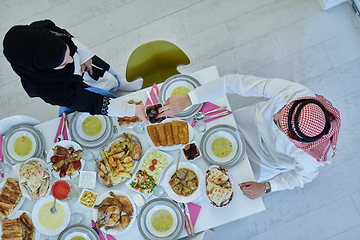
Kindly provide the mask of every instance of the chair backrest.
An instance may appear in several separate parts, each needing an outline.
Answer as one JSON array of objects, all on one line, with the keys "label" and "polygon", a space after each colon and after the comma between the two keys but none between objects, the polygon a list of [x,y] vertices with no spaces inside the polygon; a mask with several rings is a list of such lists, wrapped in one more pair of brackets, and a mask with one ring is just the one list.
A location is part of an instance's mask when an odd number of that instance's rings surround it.
[{"label": "chair backrest", "polygon": [[162,40],[156,40],[141,45],[134,50],[130,56],[128,60],[126,71],[126,77],[127,81],[131,81],[135,80],[139,78],[143,78],[143,84],[142,88],[146,88],[153,85],[155,83],[160,83],[164,81],[168,78],[177,74],[181,73],[177,71],[177,67],[182,65],[186,65],[190,63],[188,56],[177,46],[170,42]]},{"label": "chair backrest", "polygon": [[11,116],[0,120],[0,134],[3,135],[14,126],[16,125],[23,124],[36,125],[42,123],[40,120],[27,116],[21,115],[14,115],[16,116]]}]

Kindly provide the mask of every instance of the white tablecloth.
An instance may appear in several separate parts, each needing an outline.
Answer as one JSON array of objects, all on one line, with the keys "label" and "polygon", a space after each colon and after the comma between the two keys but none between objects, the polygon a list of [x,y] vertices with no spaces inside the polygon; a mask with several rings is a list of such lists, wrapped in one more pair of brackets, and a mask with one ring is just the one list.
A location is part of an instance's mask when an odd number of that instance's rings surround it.
[{"label": "white tablecloth", "polygon": [[[254,200],[250,200],[243,195],[239,187],[235,187],[233,199],[228,206],[220,208],[216,208],[209,203],[205,196],[202,195],[192,203],[198,204],[202,207],[195,226],[195,231],[199,232],[234,221],[239,219],[266,210],[261,198]],[[246,181],[255,180],[249,161],[245,154],[245,158],[236,166],[228,170],[232,177],[235,186],[239,183]],[[45,140],[46,149],[49,150],[54,144],[54,138],[59,124],[60,118],[56,118],[47,122],[34,126],[41,130]],[[191,74],[194,77],[202,84],[204,84],[219,77],[217,69],[213,66]],[[71,212],[81,212],[85,214],[86,218],[84,224],[91,226],[92,212],[77,203],[78,198],[68,201]],[[138,230],[137,221],[126,233],[114,237],[119,239],[135,239],[144,239]],[[97,183],[94,191],[100,195],[107,191],[117,189],[125,192],[132,196],[137,193],[129,189],[124,185],[113,187],[108,189]],[[150,145],[144,137],[145,135],[140,136],[133,132],[131,128],[118,126],[116,117],[112,119],[117,128],[119,133],[126,132],[130,132],[140,137],[144,154]],[[207,129],[218,124],[227,124],[236,127],[236,124],[232,114],[207,123]],[[125,96],[127,97],[134,97],[142,99],[145,103],[147,97],[145,90],[141,90]],[[197,159],[194,163],[205,173],[209,166],[203,159]],[[23,205],[20,209],[31,212],[35,202],[26,199]],[[230,110],[229,101],[224,97],[211,102],[220,106],[226,105]],[[94,162],[86,162],[85,170],[92,171],[96,171],[96,166]],[[195,130],[194,140],[199,144],[201,137]],[[166,152],[176,158],[178,150]],[[78,185],[79,177],[70,181]],[[184,228],[180,237],[188,236]],[[92,151],[97,157],[100,149]],[[57,236],[53,236],[49,239],[57,239]],[[153,195],[149,200],[156,198]],[[186,161],[182,156],[181,161]],[[160,90],[161,84],[158,85]],[[138,212],[141,210],[138,207]]]}]

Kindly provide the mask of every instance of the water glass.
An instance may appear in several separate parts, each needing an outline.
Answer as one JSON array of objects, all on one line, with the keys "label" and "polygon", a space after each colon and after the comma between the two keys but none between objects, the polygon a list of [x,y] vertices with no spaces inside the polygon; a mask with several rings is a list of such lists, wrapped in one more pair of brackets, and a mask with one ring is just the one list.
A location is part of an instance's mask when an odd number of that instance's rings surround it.
[{"label": "water glass", "polygon": [[87,149],[83,149],[82,158],[83,160],[88,161],[93,161],[95,158],[91,150]]},{"label": "water glass", "polygon": [[133,131],[137,133],[138,134],[143,134],[145,131],[144,123],[142,122],[135,122],[132,127]]},{"label": "water glass", "polygon": [[167,195],[166,191],[165,190],[161,185],[157,185],[154,189],[153,192],[156,197],[161,197],[165,198]]},{"label": "water glass", "polygon": [[70,219],[70,223],[73,224],[78,224],[83,223],[85,219],[85,215],[83,213],[75,212],[71,214]]},{"label": "water glass", "polygon": [[6,173],[8,174],[12,172],[12,166],[6,163],[0,161],[0,173]]},{"label": "water glass", "polygon": [[200,135],[204,133],[205,133],[206,129],[206,122],[203,120],[198,120],[195,124],[195,129],[197,130]]}]

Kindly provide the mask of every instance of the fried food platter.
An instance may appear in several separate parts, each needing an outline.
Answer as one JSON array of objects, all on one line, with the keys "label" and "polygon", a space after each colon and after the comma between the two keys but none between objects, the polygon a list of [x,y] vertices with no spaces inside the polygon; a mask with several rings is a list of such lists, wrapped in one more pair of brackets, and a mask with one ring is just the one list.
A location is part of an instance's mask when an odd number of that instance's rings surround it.
[{"label": "fried food platter", "polygon": [[[170,151],[179,149],[186,145],[187,144],[176,144],[168,145],[162,146],[164,145],[156,146],[150,137],[148,129],[146,127],[146,132],[145,136],[147,141],[151,146],[160,150],[166,151]],[[194,130],[189,123],[186,122],[188,126],[188,142],[192,141],[192,140],[194,137]],[[165,123],[169,123],[176,120],[177,119],[166,119],[160,124]],[[184,122],[186,121],[181,121]]]},{"label": "fried food platter", "polygon": [[[132,128],[134,122],[138,122],[143,121],[136,116],[132,117],[126,117],[122,118],[118,117],[117,119],[120,127]],[[135,97],[123,97],[122,99],[130,104],[132,104],[139,105],[139,104],[143,105],[144,103],[142,99]]]},{"label": "fried food platter", "polygon": [[[98,180],[103,186],[107,187],[111,187],[116,185],[123,184],[128,181],[128,179],[132,177],[136,170],[139,164],[139,160],[142,155],[142,150],[141,143],[138,137],[132,134],[128,133],[123,133],[120,137],[115,139],[108,144],[104,149],[100,151],[98,158],[96,159]],[[131,150],[128,148],[132,148]]]},{"label": "fried food platter", "polygon": [[[12,210],[7,217],[8,218],[10,218],[14,216],[18,211],[20,207],[21,207],[25,200],[24,194],[23,193],[20,199],[16,205],[14,206]],[[4,179],[0,184],[0,194],[3,189],[6,183],[7,179]],[[18,179],[13,179],[16,180]],[[2,219],[1,217],[0,220]]]},{"label": "fried food platter", "polygon": [[201,194],[200,186],[201,186],[203,179],[203,174],[200,168],[197,166],[191,163],[185,162],[180,162],[179,165],[179,169],[182,168],[189,169],[193,171],[196,175],[198,179],[198,186],[197,188],[191,195],[187,196],[182,196],[175,193],[169,183],[170,180],[175,173],[176,167],[176,165],[174,165],[170,168],[169,168],[164,177],[163,184],[164,187],[168,195],[173,199],[178,202],[186,203],[191,202],[197,199]]},{"label": "fried food platter", "polygon": [[[32,214],[26,211],[20,210],[18,211],[7,218],[8,219],[16,219],[20,217],[23,213],[26,213],[28,217],[32,220]],[[41,234],[35,227],[34,231],[34,235],[33,240],[40,240]],[[2,234],[2,224],[0,220],[0,238]]]},{"label": "fried food platter", "polygon": [[[56,146],[60,146],[67,149],[67,150],[71,147],[75,148],[74,149],[74,151],[82,150],[81,146],[77,143],[73,141],[68,140],[64,140],[55,144],[48,150],[47,159],[48,166],[50,169],[54,169],[53,166],[53,165],[57,165],[52,163],[51,158],[52,157],[54,156],[54,151],[56,147]],[[81,168],[79,169],[74,169],[73,175],[69,176],[69,174],[66,174],[65,177],[61,177],[60,174],[61,174],[61,170],[59,168],[59,171],[55,170],[51,171],[53,176],[58,179],[64,180],[68,180],[76,178],[79,174],[79,172],[83,170],[85,166],[85,161],[81,159],[80,161],[81,163]],[[67,163],[63,164],[66,165],[67,165]],[[66,158],[65,161],[67,160]]]},{"label": "fried food platter", "polygon": [[[96,223],[98,228],[102,231],[108,234],[115,235],[119,235],[124,233],[128,231],[132,227],[136,220],[137,213],[137,209],[135,204],[132,198],[126,193],[117,189],[112,191],[108,191],[100,195],[97,200],[94,207],[93,212],[93,219]],[[105,207],[103,210],[104,213],[98,213]],[[109,216],[102,218],[101,217],[107,214]],[[120,208],[120,214],[119,211],[118,206],[122,206]],[[118,220],[113,220],[113,217],[117,219]],[[120,226],[123,222],[125,225]],[[130,222],[125,222],[129,220],[130,216]],[[100,220],[105,218],[105,221]],[[121,204],[117,204],[118,201]],[[100,223],[102,225],[97,225]],[[130,201],[131,207],[129,204]],[[123,221],[122,218],[125,220]],[[112,221],[113,223],[109,222]]]}]

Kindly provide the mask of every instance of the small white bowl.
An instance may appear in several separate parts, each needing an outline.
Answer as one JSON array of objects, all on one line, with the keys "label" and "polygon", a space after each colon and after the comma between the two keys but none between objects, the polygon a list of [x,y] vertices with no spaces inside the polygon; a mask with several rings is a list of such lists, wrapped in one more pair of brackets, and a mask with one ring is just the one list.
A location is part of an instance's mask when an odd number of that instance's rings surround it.
[{"label": "small white bowl", "polygon": [[92,189],[95,188],[96,184],[96,172],[88,171],[81,171],[80,174],[79,183],[79,187],[82,188]]},{"label": "small white bowl", "polygon": [[[185,162],[192,162],[200,158],[201,156],[202,158],[202,154],[198,146],[195,141],[193,141],[187,144],[185,144],[185,146],[181,148],[181,152],[183,156],[187,161]],[[195,158],[190,160],[188,159],[187,158],[184,151],[186,146],[191,144],[195,144],[196,147],[199,151],[199,156],[195,157]]]},{"label": "small white bowl", "polygon": [[[80,205],[85,207],[89,209],[93,209],[94,206],[98,197],[98,194],[94,192],[87,189],[83,189],[81,194],[78,200],[78,202]],[[85,193],[85,191],[91,192],[92,193],[96,195],[96,198],[94,200],[94,204],[90,207],[82,203],[80,200]]]}]

